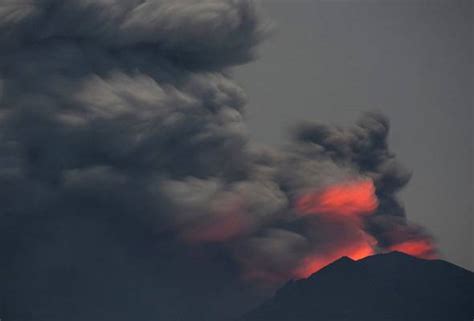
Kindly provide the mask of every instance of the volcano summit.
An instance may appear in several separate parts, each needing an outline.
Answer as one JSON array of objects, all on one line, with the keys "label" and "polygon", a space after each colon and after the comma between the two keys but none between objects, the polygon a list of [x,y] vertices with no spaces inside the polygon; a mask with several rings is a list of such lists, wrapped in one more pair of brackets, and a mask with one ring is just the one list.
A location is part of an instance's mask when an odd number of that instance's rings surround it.
[{"label": "volcano summit", "polygon": [[276,293],[274,297],[256,309],[250,312],[238,321],[411,321],[471,321],[474,315],[474,273],[441,260],[426,260],[417,258],[398,252],[392,252],[387,254],[374,255],[358,261],[343,257],[306,279],[289,282]]}]

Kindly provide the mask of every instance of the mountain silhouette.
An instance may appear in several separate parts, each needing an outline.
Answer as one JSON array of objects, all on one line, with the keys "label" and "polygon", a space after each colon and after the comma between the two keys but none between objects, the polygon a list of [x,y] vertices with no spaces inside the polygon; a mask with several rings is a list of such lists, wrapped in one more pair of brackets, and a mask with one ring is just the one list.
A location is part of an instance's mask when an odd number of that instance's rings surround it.
[{"label": "mountain silhouette", "polygon": [[306,279],[289,282],[275,293],[273,297],[254,310],[243,316],[239,321],[474,321],[474,273],[444,261],[419,259],[399,252],[392,252],[387,254],[374,255],[358,261],[343,257],[322,269]]}]

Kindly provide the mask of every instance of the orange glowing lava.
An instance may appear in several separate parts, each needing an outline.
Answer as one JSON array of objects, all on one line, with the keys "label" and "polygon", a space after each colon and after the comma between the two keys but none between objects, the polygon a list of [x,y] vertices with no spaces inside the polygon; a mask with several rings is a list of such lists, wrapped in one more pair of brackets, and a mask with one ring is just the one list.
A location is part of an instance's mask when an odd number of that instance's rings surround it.
[{"label": "orange glowing lava", "polygon": [[403,252],[403,253],[421,258],[428,259],[436,259],[437,257],[435,248],[433,244],[430,240],[423,239],[419,240],[410,240],[390,246],[387,250],[394,251]]},{"label": "orange glowing lava", "polygon": [[300,213],[304,215],[319,214],[331,214],[343,216],[347,216],[368,215],[375,211],[378,205],[378,201],[375,192],[375,188],[372,180],[368,179],[341,184],[333,185],[319,191],[309,193],[302,196],[296,201],[296,207]]},{"label": "orange glowing lava", "polygon": [[342,257],[346,256],[354,260],[359,260],[371,255],[375,254],[375,253],[371,245],[367,243],[360,243],[356,244],[353,244],[347,247],[338,250],[328,255],[324,256],[312,256],[305,258],[297,269],[293,271],[293,277],[298,278],[296,279],[306,278],[333,262]]}]

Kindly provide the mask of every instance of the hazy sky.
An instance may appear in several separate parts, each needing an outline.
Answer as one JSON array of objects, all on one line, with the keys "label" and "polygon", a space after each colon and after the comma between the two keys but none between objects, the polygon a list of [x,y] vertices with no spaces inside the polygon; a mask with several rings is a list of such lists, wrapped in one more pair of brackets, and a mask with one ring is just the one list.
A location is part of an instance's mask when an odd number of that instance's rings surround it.
[{"label": "hazy sky", "polygon": [[247,93],[250,101],[248,109],[248,123],[253,136],[264,143],[279,144],[286,139],[286,131],[294,122],[311,119],[350,125],[363,111],[380,110],[390,118],[392,126],[390,140],[392,149],[413,173],[412,180],[401,195],[406,207],[409,219],[422,224],[434,234],[446,259],[462,266],[473,268],[472,169],[473,134],[472,129],[472,1],[465,1],[279,1],[263,1],[264,12],[276,23],[276,33],[260,47],[260,60],[236,69],[236,77]]}]

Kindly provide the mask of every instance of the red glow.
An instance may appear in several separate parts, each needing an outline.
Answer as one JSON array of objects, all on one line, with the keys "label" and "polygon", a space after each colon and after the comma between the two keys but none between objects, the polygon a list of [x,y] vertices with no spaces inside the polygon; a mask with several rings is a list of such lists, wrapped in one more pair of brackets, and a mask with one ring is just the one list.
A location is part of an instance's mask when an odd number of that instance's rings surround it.
[{"label": "red glow", "polygon": [[206,220],[200,222],[196,222],[194,225],[187,229],[183,236],[185,240],[191,243],[214,242],[221,242],[232,239],[242,234],[243,232],[248,230],[251,225],[250,219],[244,212],[238,202],[229,202],[222,206],[216,208],[214,214]]},{"label": "red glow", "polygon": [[426,259],[433,259],[437,258],[436,252],[435,248],[433,244],[430,240],[422,239],[420,240],[410,240],[390,246],[388,249],[391,251],[395,251],[402,252],[406,254]]},{"label": "red glow", "polygon": [[344,256],[346,256],[354,260],[359,260],[368,256],[375,254],[373,248],[367,243],[360,243],[348,246],[325,256],[310,256],[304,259],[296,270],[293,271],[293,276],[299,279],[308,277],[321,269],[331,263]]},{"label": "red glow", "polygon": [[331,214],[343,216],[365,215],[370,214],[375,211],[378,205],[378,201],[375,195],[375,188],[372,180],[367,179],[354,182],[333,185],[319,191],[309,193],[302,196],[296,201],[296,207],[300,213],[304,215],[319,214]]}]

